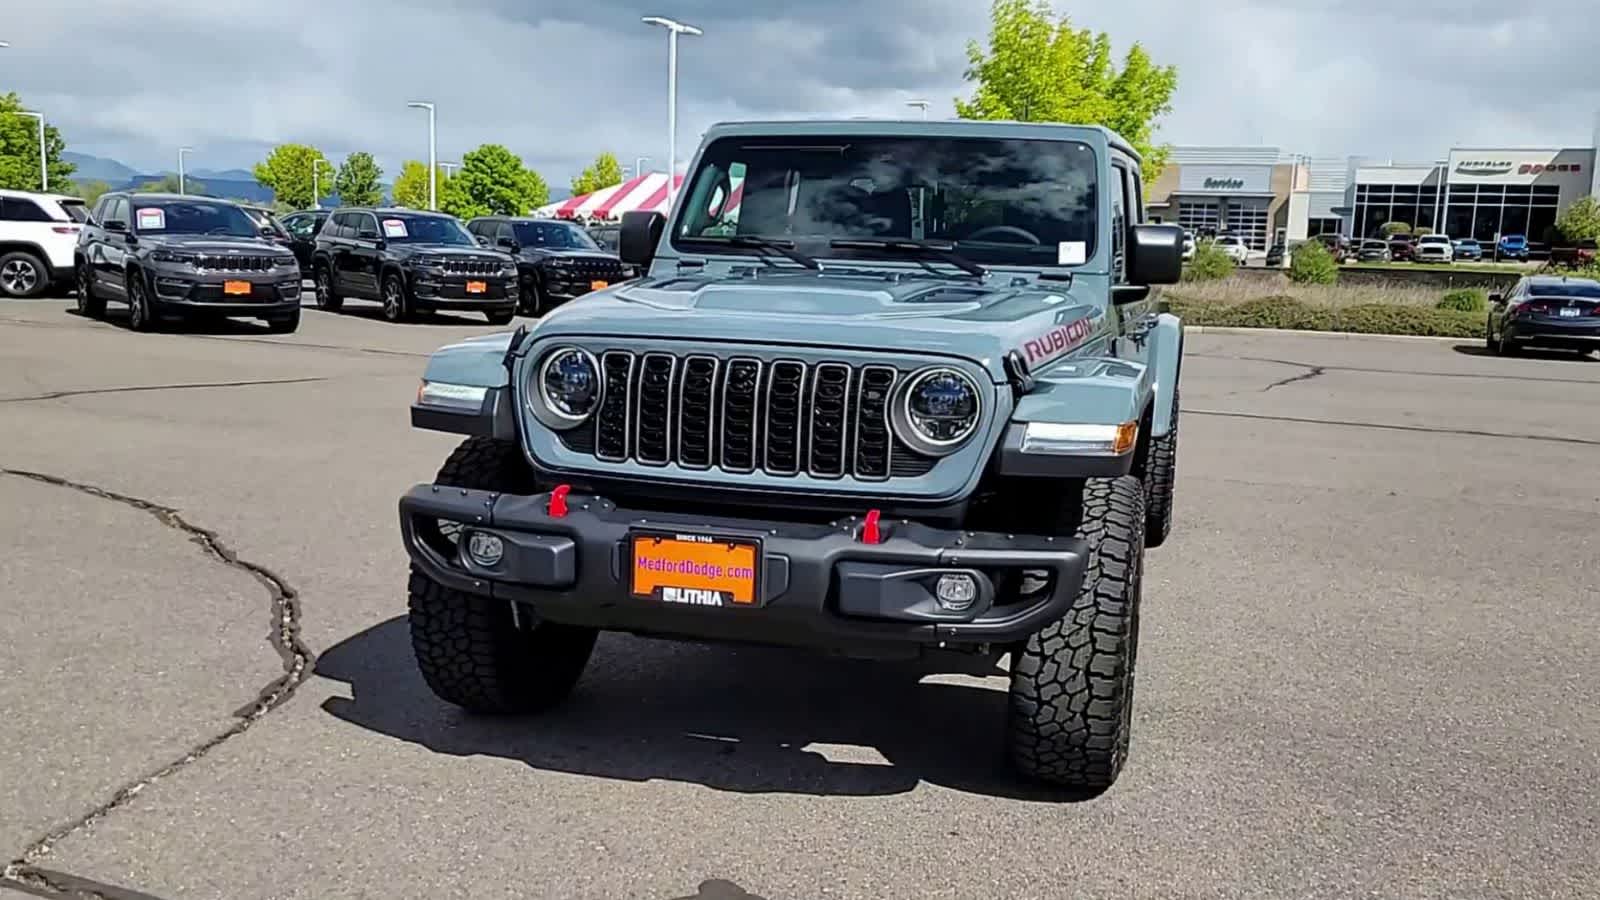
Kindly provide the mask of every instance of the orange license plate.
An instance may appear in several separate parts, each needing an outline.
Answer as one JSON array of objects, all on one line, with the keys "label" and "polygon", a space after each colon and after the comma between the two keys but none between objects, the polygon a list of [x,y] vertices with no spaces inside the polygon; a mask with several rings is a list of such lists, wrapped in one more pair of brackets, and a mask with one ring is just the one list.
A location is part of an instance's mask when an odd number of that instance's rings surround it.
[{"label": "orange license plate", "polygon": [[609,282],[602,280],[596,280],[591,282],[591,289],[596,291],[604,289],[609,286]]},{"label": "orange license plate", "polygon": [[631,565],[630,592],[634,597],[681,605],[715,607],[757,605],[761,549],[758,541],[691,534],[660,534],[634,532],[631,537]]},{"label": "orange license plate", "polygon": [[236,296],[252,294],[252,284],[247,281],[233,281],[231,280],[224,283],[224,294]]},{"label": "orange license plate", "polygon": [[487,283],[482,281],[469,281],[465,284],[467,293],[480,294],[485,293],[487,289]]}]

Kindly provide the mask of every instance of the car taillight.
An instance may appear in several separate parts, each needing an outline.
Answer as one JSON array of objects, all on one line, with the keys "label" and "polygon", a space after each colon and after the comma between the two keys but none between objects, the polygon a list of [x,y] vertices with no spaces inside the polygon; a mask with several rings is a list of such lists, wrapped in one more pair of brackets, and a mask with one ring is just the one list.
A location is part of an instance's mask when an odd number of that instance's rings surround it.
[{"label": "car taillight", "polygon": [[1518,315],[1526,315],[1543,314],[1547,312],[1547,308],[1542,304],[1525,303],[1517,307],[1516,311]]},{"label": "car taillight", "polygon": [[80,230],[79,226],[52,226],[52,232],[60,234],[77,234]]}]

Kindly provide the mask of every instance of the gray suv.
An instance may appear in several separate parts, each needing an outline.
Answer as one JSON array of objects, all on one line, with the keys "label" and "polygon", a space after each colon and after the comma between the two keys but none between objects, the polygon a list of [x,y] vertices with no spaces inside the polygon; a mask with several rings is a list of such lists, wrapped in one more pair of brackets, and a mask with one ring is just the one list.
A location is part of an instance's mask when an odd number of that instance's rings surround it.
[{"label": "gray suv", "polygon": [[439,350],[429,360],[411,413],[414,426],[468,436],[431,480],[402,497],[399,522],[411,563],[409,617],[415,655],[428,686],[443,699],[477,712],[534,712],[561,702],[581,676],[599,631],[803,647],[833,654],[946,662],[955,670],[1009,659],[1010,711],[1003,741],[1021,774],[1088,794],[1115,781],[1129,748],[1144,553],[1171,531],[1182,328],[1160,308],[1155,286],[1176,282],[1181,270],[1182,231],[1144,223],[1139,156],[1106,129],[1010,123],[849,121],[722,124],[707,133],[668,223],[656,214],[628,214],[620,232],[621,258],[646,274],[549,313],[535,328],[471,339]]}]

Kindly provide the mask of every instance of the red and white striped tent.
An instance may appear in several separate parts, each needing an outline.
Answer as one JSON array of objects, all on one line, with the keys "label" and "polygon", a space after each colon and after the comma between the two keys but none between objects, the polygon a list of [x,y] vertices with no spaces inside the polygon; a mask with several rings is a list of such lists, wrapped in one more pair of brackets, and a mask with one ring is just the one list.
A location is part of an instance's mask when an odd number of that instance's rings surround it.
[{"label": "red and white striped tent", "polygon": [[[668,205],[667,177],[664,173],[652,172],[614,186],[547,205],[536,210],[537,216],[589,220],[617,220],[626,212],[641,211],[666,213]],[[729,213],[738,208],[742,185],[736,184],[733,188],[733,197],[728,206]],[[677,175],[674,180],[674,192],[682,190],[684,175]]]}]

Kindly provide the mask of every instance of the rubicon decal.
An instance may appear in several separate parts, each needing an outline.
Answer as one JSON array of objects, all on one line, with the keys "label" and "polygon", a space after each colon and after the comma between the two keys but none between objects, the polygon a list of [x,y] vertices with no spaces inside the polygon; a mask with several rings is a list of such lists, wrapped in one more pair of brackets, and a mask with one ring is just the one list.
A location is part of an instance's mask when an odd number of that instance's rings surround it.
[{"label": "rubicon decal", "polygon": [[1060,356],[1081,345],[1091,337],[1096,329],[1099,316],[1086,316],[1054,327],[1043,335],[1025,342],[1023,348],[1029,367],[1035,367],[1038,363],[1045,362]]}]

